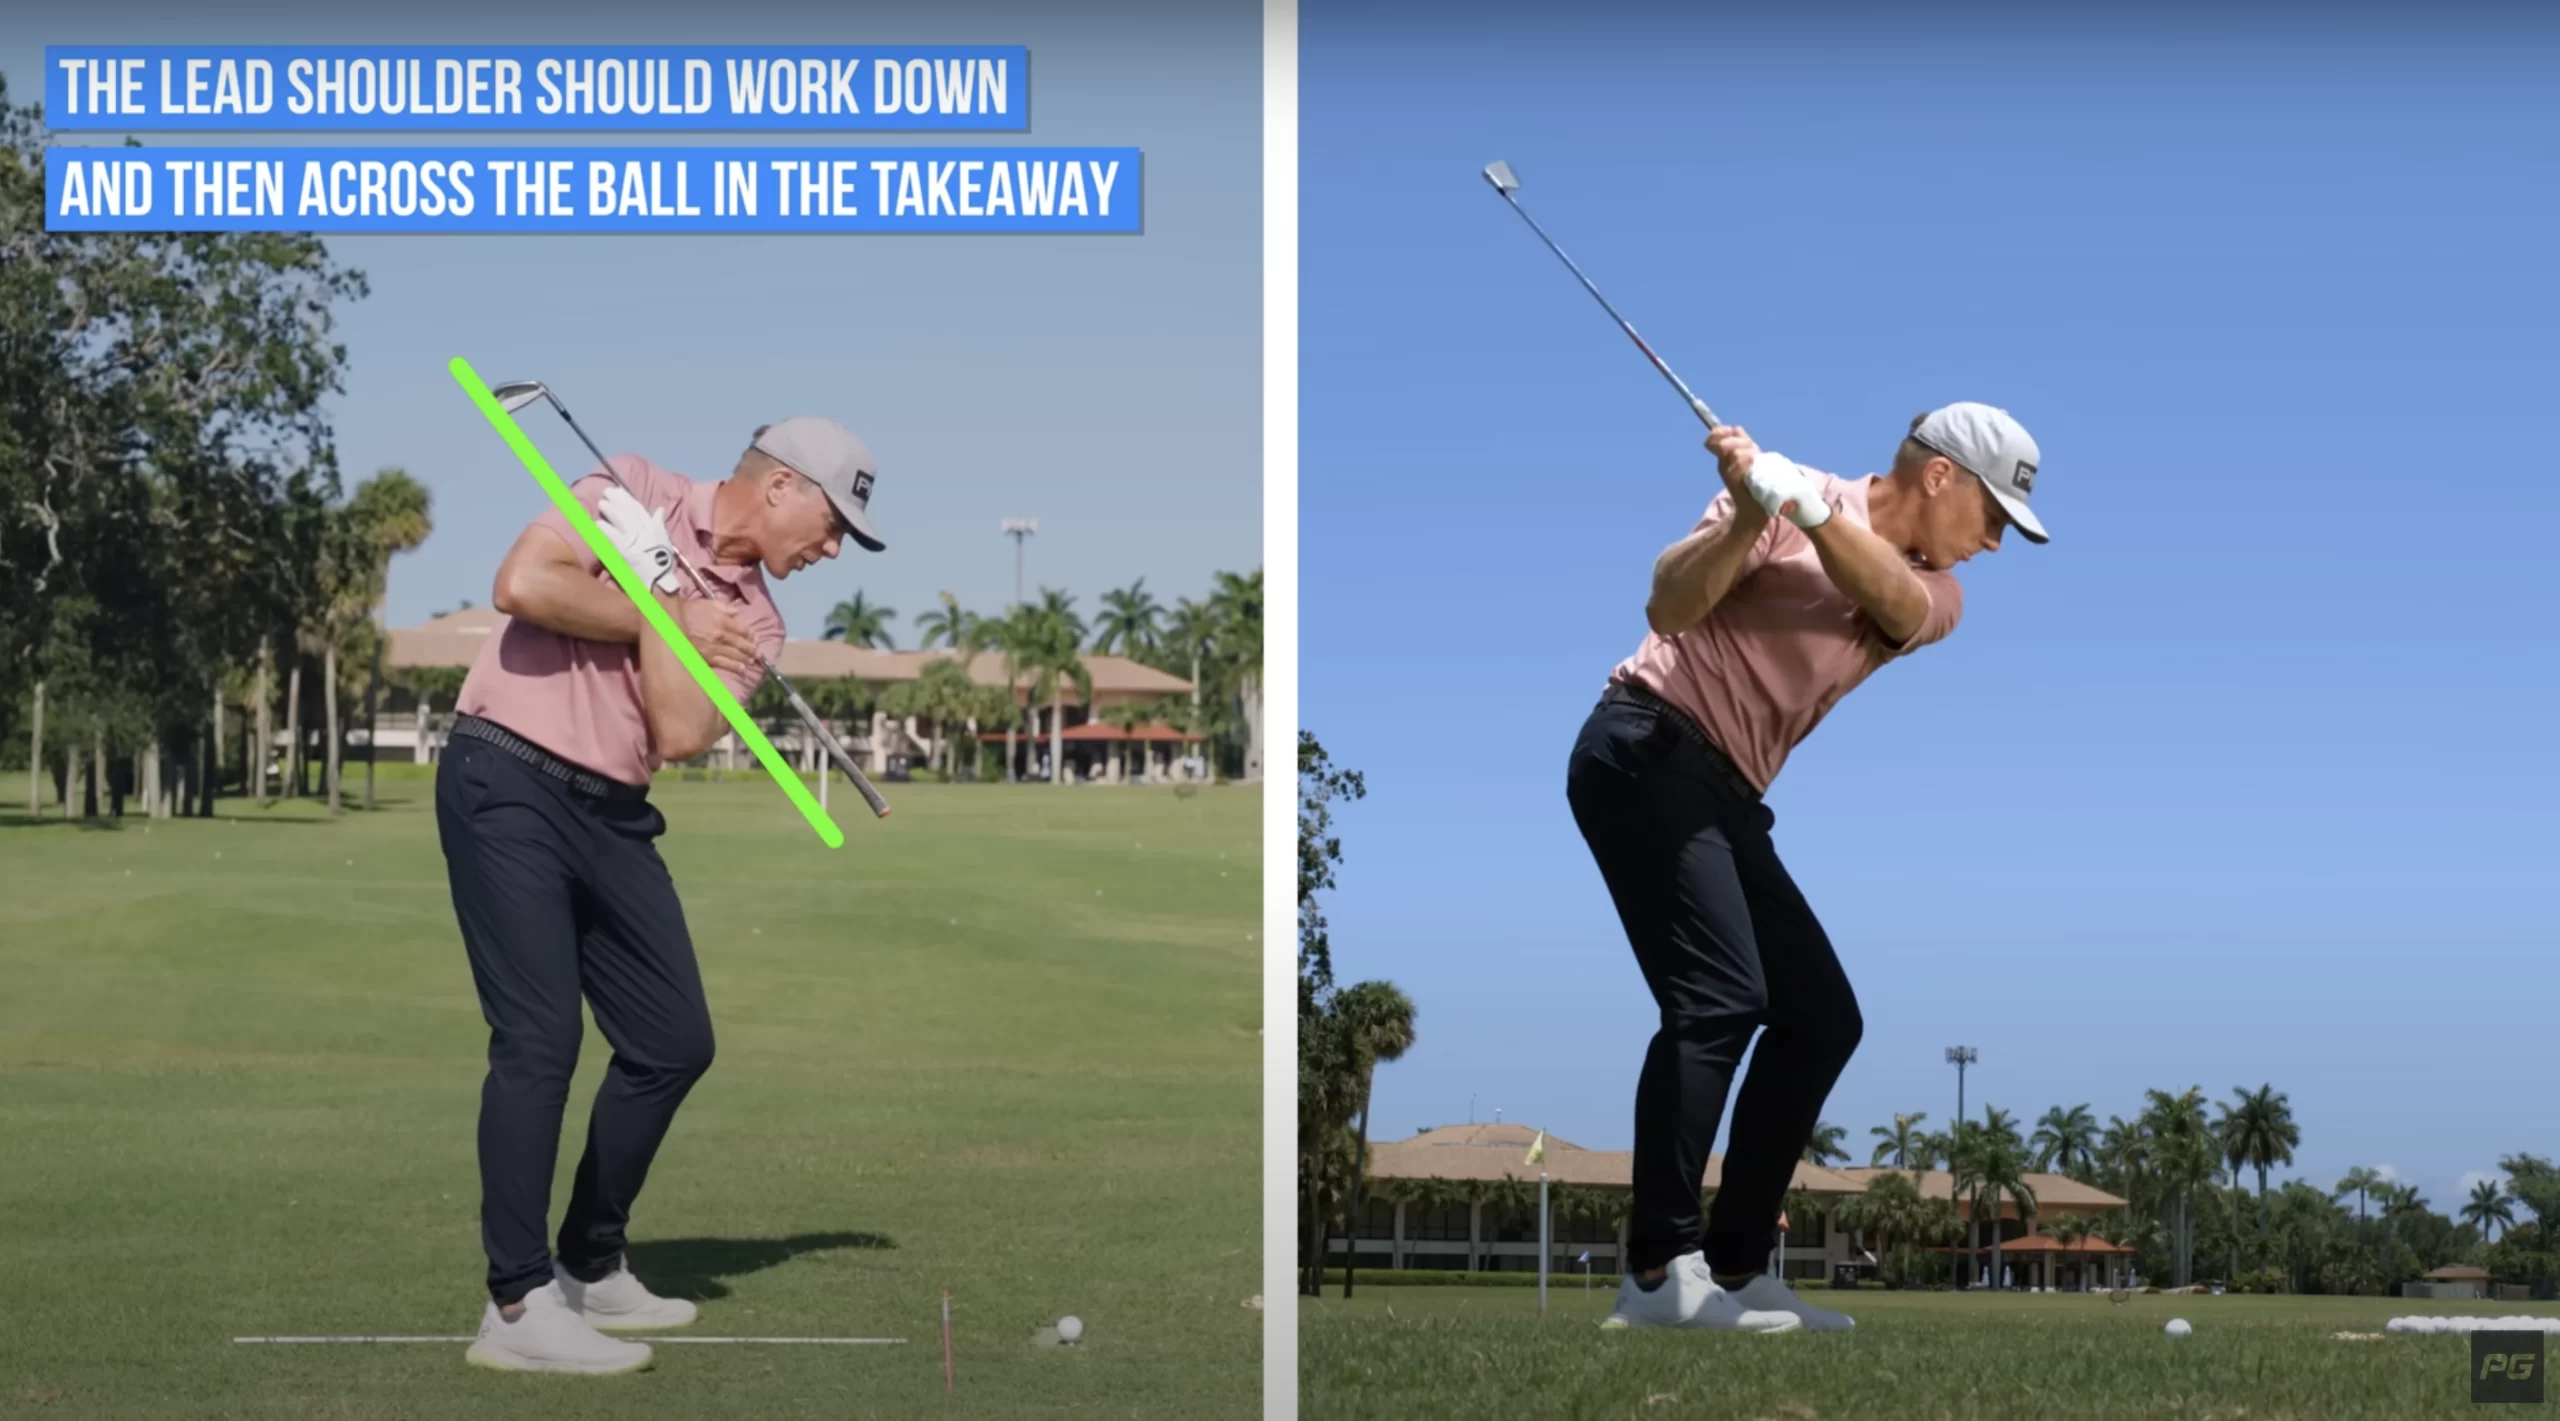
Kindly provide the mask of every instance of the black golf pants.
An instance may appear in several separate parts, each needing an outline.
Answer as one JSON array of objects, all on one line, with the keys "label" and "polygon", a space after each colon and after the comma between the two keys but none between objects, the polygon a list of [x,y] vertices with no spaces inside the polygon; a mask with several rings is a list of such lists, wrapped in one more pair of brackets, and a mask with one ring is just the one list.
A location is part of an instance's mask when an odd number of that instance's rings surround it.
[{"label": "black golf pants", "polygon": [[[1728,1275],[1765,1271],[1786,1189],[1828,1094],[1863,1033],[1859,1007],[1830,942],[1781,862],[1769,836],[1773,815],[1687,721],[1667,708],[1614,691],[1590,715],[1569,758],[1568,797],[1661,1015],[1638,1080],[1627,1272],[1644,1271],[1701,1248],[1711,1269]],[[1755,1033],[1761,1033],[1737,1097],[1721,1182],[1701,1226],[1701,1186],[1734,1074]]]},{"label": "black golf pants", "polygon": [[574,1276],[599,1280],[620,1260],[629,1214],[678,1106],[712,1062],[713,1036],[696,959],[672,879],[654,845],[666,822],[644,796],[604,797],[581,793],[500,747],[458,736],[449,742],[436,777],[437,815],[454,904],[490,1038],[478,1125],[482,1231],[491,1297],[503,1306],[551,1280],[554,1255],[545,1242],[546,1219],[568,1091],[581,1046],[583,996],[613,1054],[590,1115],[585,1148],[557,1240],[557,1260]]}]

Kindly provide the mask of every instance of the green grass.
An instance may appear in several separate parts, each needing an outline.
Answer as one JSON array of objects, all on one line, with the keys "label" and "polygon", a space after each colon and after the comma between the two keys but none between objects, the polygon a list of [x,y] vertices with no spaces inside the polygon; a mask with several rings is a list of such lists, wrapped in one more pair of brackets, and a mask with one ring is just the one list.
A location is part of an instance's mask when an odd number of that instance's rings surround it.
[{"label": "green grass", "polygon": [[[672,827],[661,845],[682,888],[712,1007],[719,1057],[676,1121],[633,1222],[633,1260],[647,1280],[703,1303],[697,1334],[906,1336],[898,1348],[661,1347],[653,1372],[605,1380],[507,1376],[465,1367],[460,1346],[240,1347],[234,1335],[469,1334],[483,1306],[473,1135],[486,1038],[452,916],[425,778],[384,768],[381,811],[327,822],[307,803],[208,822],[126,820],[113,831],[0,814],[0,1271],[14,1286],[0,1317],[0,1416],[337,1418],[1247,1416],[1259,1414],[1259,1185],[1259,858],[1254,791],[894,786],[895,817],[878,824],[838,785],[846,848],[826,851],[761,772],[657,786]],[[554,1224],[607,1050],[590,1026],[560,1158]],[[953,1294],[958,1387],[944,1396],[937,1318],[943,1289]],[[1035,1348],[1034,1329],[1072,1311],[1090,1330],[1077,1349]]]},{"label": "green grass", "polygon": [[[1612,1293],[1557,1278],[1542,1320],[1534,1288],[1362,1288],[1353,1299],[1301,1300],[1301,1408],[1331,1421],[1365,1417],[1648,1418],[1706,1417],[1774,1421],[2008,1421],[2186,1418],[2190,1421],[2372,1421],[2475,1414],[2467,1392],[2468,1338],[2387,1335],[2380,1340],[2338,1340],[2336,1332],[2380,1333],[2388,1318],[2416,1313],[2553,1315],[2555,1306],[2378,1299],[2143,1295],[2112,1305],[2105,1296],[1807,1290],[1807,1300],[1851,1313],[1860,1326],[1850,1335],[1599,1332]],[[2161,1330],[2172,1316],[2189,1320],[2194,1335],[2171,1340]]]}]

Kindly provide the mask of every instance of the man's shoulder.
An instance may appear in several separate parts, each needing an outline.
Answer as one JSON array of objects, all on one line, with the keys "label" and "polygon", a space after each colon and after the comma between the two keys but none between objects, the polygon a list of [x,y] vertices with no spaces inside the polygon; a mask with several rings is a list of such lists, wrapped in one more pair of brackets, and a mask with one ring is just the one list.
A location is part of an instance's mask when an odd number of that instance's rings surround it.
[{"label": "man's shoulder", "polygon": [[658,464],[641,454],[624,452],[610,456],[609,463],[616,474],[644,502],[656,507],[661,500],[680,499],[692,493],[699,486],[699,480]]}]

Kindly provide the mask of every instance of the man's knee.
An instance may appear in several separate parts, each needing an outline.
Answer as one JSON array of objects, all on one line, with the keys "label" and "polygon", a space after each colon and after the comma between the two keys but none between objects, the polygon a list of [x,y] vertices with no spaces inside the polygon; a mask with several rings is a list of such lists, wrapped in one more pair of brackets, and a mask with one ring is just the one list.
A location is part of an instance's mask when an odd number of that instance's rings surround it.
[{"label": "man's knee", "polygon": [[579,1024],[573,1020],[566,1023],[525,1024],[493,1029],[487,1058],[493,1075],[513,1089],[565,1093],[576,1068],[583,1036]]},{"label": "man's knee", "polygon": [[1831,1010],[1818,1025],[1815,1034],[1818,1045],[1829,1057],[1844,1063],[1853,1055],[1863,1037],[1863,1016],[1855,1001],[1849,1001]]},{"label": "man's knee", "polygon": [[689,1082],[698,1079],[707,1073],[716,1055],[716,1044],[710,1022],[705,1018],[670,1033],[664,1040],[654,1044],[644,1064],[655,1073]]},{"label": "man's knee", "polygon": [[1730,991],[1716,1000],[1679,1003],[1665,1010],[1662,1024],[1667,1032],[1678,1039],[1691,1042],[1718,1041],[1738,1034],[1746,1039],[1768,1021],[1769,1002],[1765,988],[1755,986]]}]

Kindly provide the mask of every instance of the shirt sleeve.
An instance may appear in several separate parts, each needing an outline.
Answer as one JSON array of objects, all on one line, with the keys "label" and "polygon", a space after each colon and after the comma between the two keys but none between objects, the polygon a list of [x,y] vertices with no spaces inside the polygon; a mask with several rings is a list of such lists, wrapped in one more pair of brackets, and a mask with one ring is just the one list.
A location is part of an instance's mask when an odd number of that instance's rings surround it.
[{"label": "shirt sleeve", "polygon": [[1943,639],[1952,632],[1962,617],[1963,599],[1961,584],[1950,574],[1942,570],[1924,570],[1914,568],[1915,572],[1928,596],[1929,606],[1920,628],[1900,646],[1887,644],[1888,659],[1902,657]]}]

